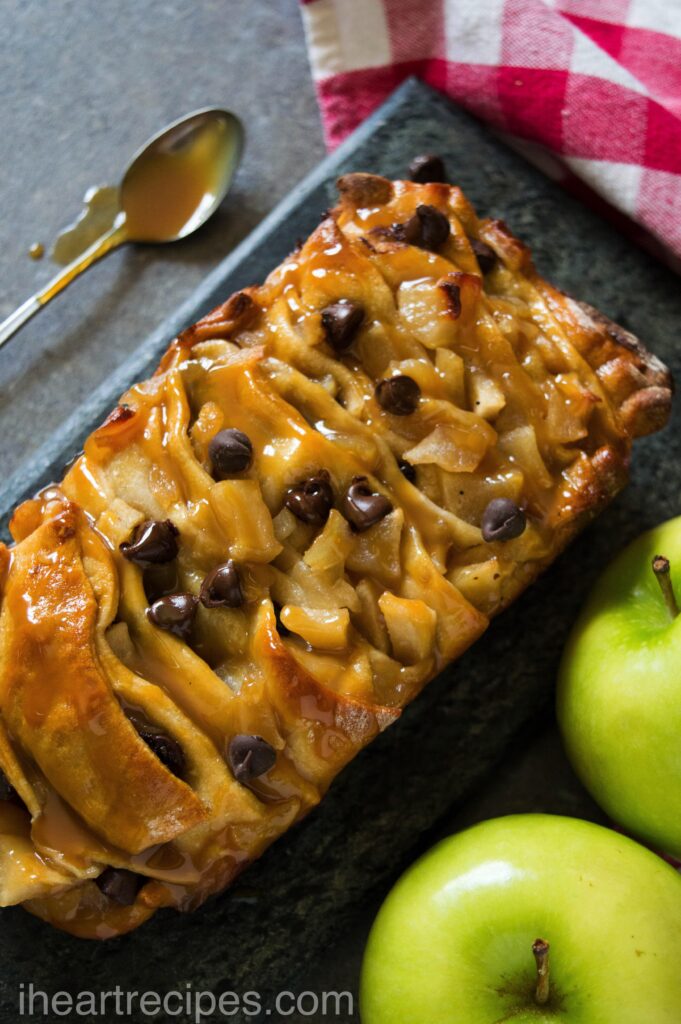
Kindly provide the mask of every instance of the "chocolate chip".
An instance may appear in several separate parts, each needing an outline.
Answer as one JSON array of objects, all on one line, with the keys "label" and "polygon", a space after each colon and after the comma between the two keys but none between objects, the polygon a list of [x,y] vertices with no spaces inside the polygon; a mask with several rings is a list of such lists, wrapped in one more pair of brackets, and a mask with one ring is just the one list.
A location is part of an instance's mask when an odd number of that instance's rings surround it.
[{"label": "chocolate chip", "polygon": [[276,751],[267,741],[258,735],[244,734],[237,734],[231,740],[228,747],[228,760],[234,776],[240,783],[246,783],[261,776],[271,769],[276,761]]},{"label": "chocolate chip", "polygon": [[415,483],[417,478],[416,468],[405,459],[398,460],[398,466],[403,476],[411,483]]},{"label": "chocolate chip", "polygon": [[170,520],[160,521],[149,520],[140,524],[135,530],[132,542],[122,543],[119,548],[126,559],[144,568],[148,566],[170,562],[177,557],[179,548],[177,538],[180,532]]},{"label": "chocolate chip", "polygon": [[183,778],[186,764],[183,749],[177,741],[154,726],[145,724],[139,725],[134,723],[139,735],[165,767],[177,777]]},{"label": "chocolate chip", "polygon": [[321,322],[327,343],[337,352],[345,351],[352,343],[364,319],[364,309],[358,304],[346,299],[342,299],[325,307],[321,312]]},{"label": "chocolate chip", "polygon": [[483,241],[475,239],[470,240],[471,247],[476,256],[482,274],[485,275],[491,271],[494,267],[497,259],[496,254],[492,248]]},{"label": "chocolate chip", "polygon": [[415,157],[411,162],[409,166],[409,176],[412,181],[420,184],[435,183],[446,183],[447,177],[444,162],[441,157],[433,154],[423,154]]},{"label": "chocolate chip", "polygon": [[512,500],[505,498],[496,498],[489,502],[483,513],[481,525],[483,539],[487,542],[511,540],[521,535],[526,527],[526,517],[524,511]]},{"label": "chocolate chip", "polygon": [[283,504],[299,519],[306,524],[320,526],[326,522],[334,502],[334,494],[327,474],[323,472],[316,476],[300,482],[288,490]]},{"label": "chocolate chip", "polygon": [[211,461],[214,476],[218,479],[224,479],[248,469],[252,463],[253,453],[252,443],[246,434],[235,428],[227,428],[219,431],[212,439],[209,445],[208,451]]},{"label": "chocolate chip", "polygon": [[245,599],[243,593],[239,573],[233,560],[229,559],[228,561],[216,567],[207,574],[202,583],[199,597],[202,604],[207,608],[212,608],[220,606],[237,607],[243,605]]},{"label": "chocolate chip", "polygon": [[189,593],[176,593],[158,598],[147,610],[147,616],[150,622],[160,628],[172,633],[181,638],[186,640],[190,633],[198,601],[196,597]]},{"label": "chocolate chip", "polygon": [[139,891],[146,879],[130,870],[108,867],[95,879],[95,883],[103,894],[113,901],[124,906],[130,906],[134,904]]},{"label": "chocolate chip", "polygon": [[393,507],[390,501],[383,495],[372,490],[367,478],[359,476],[353,479],[342,501],[342,511],[345,517],[356,530],[360,532],[369,528],[378,522],[392,511]]},{"label": "chocolate chip", "polygon": [[406,375],[399,375],[379,381],[375,389],[376,398],[380,406],[386,411],[394,415],[403,416],[413,413],[418,406],[421,393],[419,385],[414,379]]},{"label": "chocolate chip", "polygon": [[396,235],[409,244],[433,251],[439,248],[448,238],[450,234],[450,225],[447,217],[433,206],[421,204],[417,207],[416,212],[408,221],[401,226],[401,231],[397,231]]}]

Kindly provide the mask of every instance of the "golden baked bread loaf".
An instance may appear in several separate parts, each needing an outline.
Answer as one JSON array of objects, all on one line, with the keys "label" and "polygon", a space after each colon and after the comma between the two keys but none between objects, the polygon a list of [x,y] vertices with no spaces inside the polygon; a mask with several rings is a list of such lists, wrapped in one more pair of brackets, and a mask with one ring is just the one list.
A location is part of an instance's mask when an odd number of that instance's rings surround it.
[{"label": "golden baked bread loaf", "polygon": [[132,387],[108,420],[91,435],[63,481],[17,508],[10,525],[15,544],[0,554],[0,905],[17,904],[75,935],[104,938],[133,929],[162,906],[190,909],[226,886],[276,838],[315,806],[337,773],[443,666],[459,656],[625,483],[632,439],[664,425],[672,397],[669,373],[631,335],[539,277],[526,247],[499,221],[479,220],[459,189],[351,173],[339,181],[340,203],[262,286],[240,291],[173,342],[153,379]]}]

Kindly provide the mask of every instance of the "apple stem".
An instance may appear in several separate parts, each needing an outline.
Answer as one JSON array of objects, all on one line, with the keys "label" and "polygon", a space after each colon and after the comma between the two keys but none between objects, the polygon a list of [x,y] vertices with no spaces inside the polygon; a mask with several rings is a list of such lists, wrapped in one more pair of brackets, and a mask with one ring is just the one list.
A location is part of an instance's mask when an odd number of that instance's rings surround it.
[{"label": "apple stem", "polygon": [[656,555],[652,562],[652,568],[660,586],[666,606],[672,618],[679,616],[679,608],[676,599],[670,575],[670,563],[668,559],[660,555]]},{"label": "apple stem", "polygon": [[537,983],[535,993],[535,1000],[538,1005],[544,1005],[548,1002],[549,996],[549,952],[550,946],[548,942],[539,938],[533,942],[532,951],[535,959],[537,971]]}]

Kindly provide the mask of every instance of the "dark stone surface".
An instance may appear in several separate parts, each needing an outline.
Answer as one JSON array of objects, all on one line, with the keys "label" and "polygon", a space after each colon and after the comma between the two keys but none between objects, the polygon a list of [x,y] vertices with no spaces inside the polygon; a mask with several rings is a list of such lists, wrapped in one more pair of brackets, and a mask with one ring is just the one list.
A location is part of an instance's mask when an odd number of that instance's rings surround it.
[{"label": "dark stone surface", "polygon": [[[512,739],[547,712],[559,653],[574,615],[602,563],[642,529],[679,511],[679,423],[660,436],[640,443],[630,488],[523,599],[492,626],[484,640],[428,688],[400,720],[350,765],[309,820],[278,843],[233,891],[186,918],[164,913],[133,935],[101,946],[62,936],[17,909],[4,912],[0,946],[3,968],[0,990],[1,1020],[14,1021],[18,983],[30,978],[37,987],[103,990],[121,984],[130,989],[172,989],[191,981],[194,989],[237,990],[306,987],[311,962],[320,987],[338,974],[320,972],[320,952],[347,933],[358,943],[339,951],[354,972],[370,912],[391,881],[441,824],[459,825],[462,802],[499,761]],[[148,344],[134,369],[139,370],[179,324],[189,321],[227,290],[260,278],[290,247],[297,236],[307,233],[333,195],[332,180],[341,169],[365,169],[398,176],[416,152],[437,151],[445,156],[452,179],[460,183],[481,211],[501,215],[534,248],[540,268],[557,283],[623,321],[674,367],[679,365],[674,334],[681,310],[678,280],[489,136],[477,123],[419,85],[409,83],[358,136],[320,169],[238,254],[215,272],[192,306],[185,306]],[[536,792],[536,767],[557,758],[555,774],[547,768],[546,779],[570,778],[552,740],[546,740],[534,759],[530,786],[520,770],[516,784],[467,811],[471,821],[480,809],[591,809],[567,780],[568,794]],[[52,461],[64,460],[78,433],[98,417],[108,396],[102,391],[87,411],[87,423],[73,424],[27,478],[13,482],[15,494]],[[355,933],[347,931],[364,909],[365,917]],[[513,770],[507,760],[497,777]]]}]

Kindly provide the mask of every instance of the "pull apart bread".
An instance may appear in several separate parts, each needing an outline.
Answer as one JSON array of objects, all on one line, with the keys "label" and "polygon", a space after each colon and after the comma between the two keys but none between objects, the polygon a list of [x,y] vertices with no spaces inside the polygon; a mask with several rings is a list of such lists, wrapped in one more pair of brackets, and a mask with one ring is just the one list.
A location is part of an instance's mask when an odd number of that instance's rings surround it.
[{"label": "pull apart bread", "polygon": [[498,220],[479,220],[459,188],[351,174],[339,180],[340,203],[263,285],[239,292],[173,341],[153,379],[132,387],[59,483],[18,507],[12,519],[13,548],[0,547],[0,904],[23,903],[30,912],[78,936],[106,938],[134,929],[163,905],[189,910],[226,886],[275,839],[316,805],[337,773],[442,667],[459,656],[625,483],[632,439],[664,426],[672,397],[669,372],[632,335],[538,277],[526,247]]}]

